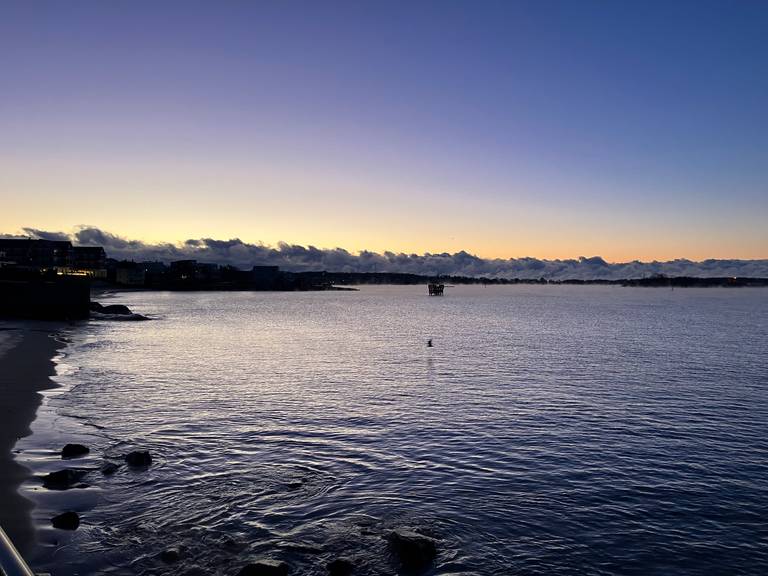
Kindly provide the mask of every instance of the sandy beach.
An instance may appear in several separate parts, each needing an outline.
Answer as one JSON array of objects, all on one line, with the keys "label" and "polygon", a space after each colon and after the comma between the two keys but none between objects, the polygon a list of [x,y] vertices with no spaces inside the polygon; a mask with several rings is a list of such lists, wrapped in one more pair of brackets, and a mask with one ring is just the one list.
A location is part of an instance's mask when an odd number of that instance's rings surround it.
[{"label": "sandy beach", "polygon": [[53,357],[62,344],[53,338],[55,331],[50,324],[29,322],[25,323],[8,323],[0,328],[0,503],[0,523],[23,555],[34,542],[34,531],[29,515],[33,504],[18,493],[18,487],[29,475],[29,471],[15,460],[13,450],[18,439],[31,433],[30,428],[42,399],[40,392],[57,386],[49,377],[55,373]]}]

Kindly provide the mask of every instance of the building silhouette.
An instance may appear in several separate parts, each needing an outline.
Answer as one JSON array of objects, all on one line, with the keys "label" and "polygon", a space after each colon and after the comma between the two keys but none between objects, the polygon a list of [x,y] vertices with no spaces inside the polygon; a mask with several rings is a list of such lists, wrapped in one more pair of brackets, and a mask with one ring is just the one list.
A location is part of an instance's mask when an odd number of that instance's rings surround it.
[{"label": "building silhouette", "polygon": [[60,275],[87,276],[97,278],[106,278],[106,254],[103,248],[99,246],[74,246],[68,241],[41,240],[25,238],[15,239],[0,239],[0,267],[12,267],[20,269],[35,270],[43,272],[54,272]]}]

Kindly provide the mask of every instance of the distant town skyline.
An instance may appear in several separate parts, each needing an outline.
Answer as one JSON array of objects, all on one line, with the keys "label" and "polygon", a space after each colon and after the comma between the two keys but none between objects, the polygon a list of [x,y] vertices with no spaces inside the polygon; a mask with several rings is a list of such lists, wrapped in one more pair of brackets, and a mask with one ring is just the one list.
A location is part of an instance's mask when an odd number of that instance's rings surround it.
[{"label": "distant town skyline", "polygon": [[375,272],[522,279],[574,280],[645,278],[656,276],[714,278],[768,278],[768,259],[708,259],[700,261],[677,259],[666,261],[640,261],[610,262],[597,255],[560,259],[548,259],[532,257],[510,258],[484,258],[466,251],[422,253],[387,251],[371,251],[351,252],[342,248],[324,248],[311,245],[280,243],[273,245],[246,242],[240,239],[191,238],[177,243],[150,243],[117,235],[95,227],[79,227],[71,233],[25,228],[19,236],[0,233],[0,239],[21,237],[70,243],[75,246],[97,246],[103,248],[109,258],[120,261],[172,263],[176,261],[193,261],[249,269],[254,266],[276,266],[288,271]]},{"label": "distant town skyline", "polygon": [[260,246],[266,249],[278,249],[282,246],[293,246],[329,252],[340,251],[355,255],[368,252],[379,254],[389,253],[414,255],[467,253],[482,259],[495,260],[523,259],[527,258],[543,260],[577,260],[581,258],[598,258],[612,264],[635,262],[666,262],[678,260],[697,262],[712,260],[768,261],[768,251],[764,250],[764,243],[759,243],[744,256],[729,256],[723,252],[704,253],[700,256],[679,254],[674,250],[669,250],[670,256],[649,255],[645,256],[612,257],[616,252],[609,247],[605,250],[592,252],[572,250],[569,254],[538,254],[509,248],[508,253],[488,254],[467,248],[441,249],[413,249],[409,246],[398,246],[396,239],[383,247],[371,247],[353,248],[337,244],[326,244],[311,241],[295,242],[280,238],[275,241],[265,241],[255,235],[225,234],[219,237],[199,234],[192,234],[184,238],[140,237],[123,234],[97,226],[77,225],[79,226],[47,229],[40,227],[24,227],[13,229],[0,229],[0,238],[26,237],[44,239],[65,239],[81,245],[103,245],[125,247],[148,247],[152,250],[163,248],[185,250],[198,241],[201,245],[208,241],[217,245],[235,245]]},{"label": "distant town skyline", "polygon": [[150,244],[201,238],[309,246],[422,254],[465,251],[486,258],[561,259],[600,256],[609,262],[768,258],[768,76],[764,72],[768,43],[768,2],[486,2],[354,3],[350,2],[194,3],[4,2],[0,28],[0,232],[18,234],[24,226],[69,233],[82,223]]}]

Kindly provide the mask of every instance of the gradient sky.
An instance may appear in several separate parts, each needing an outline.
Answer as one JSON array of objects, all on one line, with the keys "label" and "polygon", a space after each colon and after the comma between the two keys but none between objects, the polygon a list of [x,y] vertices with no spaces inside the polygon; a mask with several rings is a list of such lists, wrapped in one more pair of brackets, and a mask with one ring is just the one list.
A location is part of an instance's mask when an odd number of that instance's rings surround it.
[{"label": "gradient sky", "polygon": [[559,258],[600,255],[609,260],[768,258],[768,2],[456,1],[426,2],[0,2],[0,232],[17,232],[24,226],[61,231],[88,223],[128,237],[152,241],[207,237],[405,252],[468,250],[481,256]]}]

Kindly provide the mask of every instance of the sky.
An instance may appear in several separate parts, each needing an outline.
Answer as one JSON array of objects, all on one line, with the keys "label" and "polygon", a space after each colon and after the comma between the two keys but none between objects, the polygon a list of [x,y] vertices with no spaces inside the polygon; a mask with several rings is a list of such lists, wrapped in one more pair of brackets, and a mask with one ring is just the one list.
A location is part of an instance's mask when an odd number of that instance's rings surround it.
[{"label": "sky", "polygon": [[0,0],[0,233],[17,234],[25,227],[68,232],[89,226],[146,243],[175,243],[191,238],[239,239],[252,245],[285,243],[360,251],[421,253],[466,252],[490,259],[531,256],[546,259],[602,256],[607,262],[768,258],[768,7],[764,1],[714,2],[505,1],[329,2],[11,2]]}]

